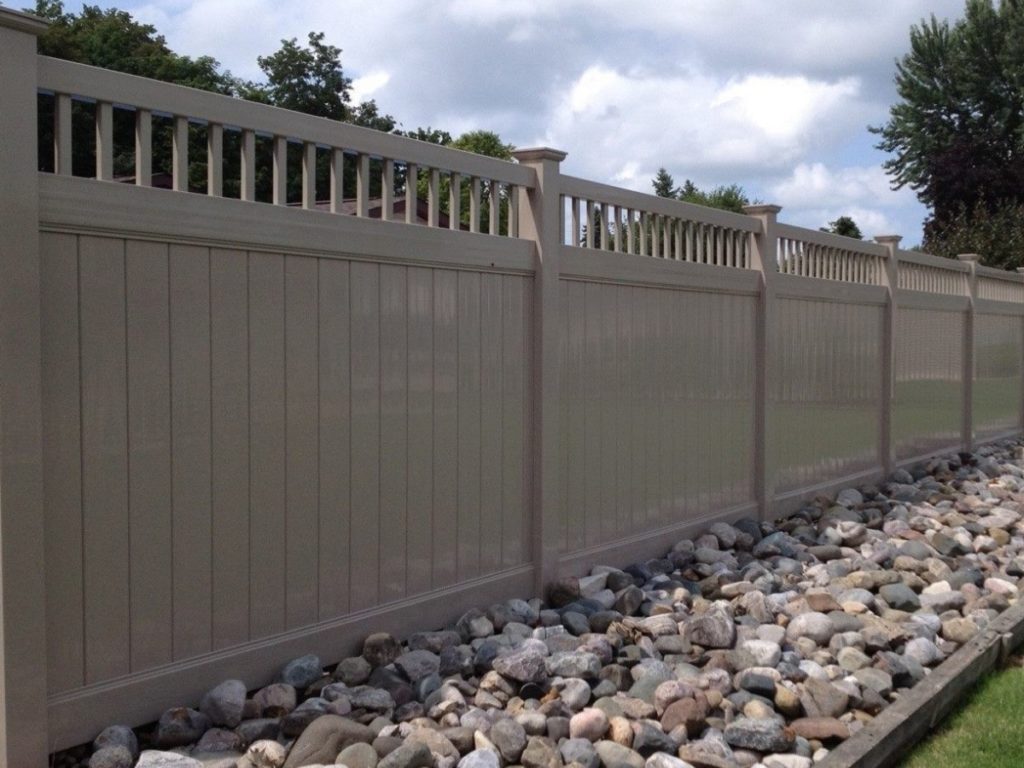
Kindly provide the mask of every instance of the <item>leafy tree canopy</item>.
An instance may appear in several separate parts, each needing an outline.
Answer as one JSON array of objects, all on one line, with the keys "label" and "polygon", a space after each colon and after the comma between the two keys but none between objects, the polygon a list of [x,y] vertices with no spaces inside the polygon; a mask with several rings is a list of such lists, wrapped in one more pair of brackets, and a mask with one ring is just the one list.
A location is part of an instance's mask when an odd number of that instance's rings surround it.
[{"label": "leafy tree canopy", "polygon": [[759,202],[750,199],[743,187],[737,184],[720,185],[705,191],[699,188],[688,178],[682,186],[677,188],[673,176],[662,166],[651,182],[655,195],[662,197],[676,199],[685,202],[741,213],[744,207]]},{"label": "leafy tree canopy", "polygon": [[38,40],[38,50],[41,54],[155,79],[227,94],[234,92],[234,81],[229,73],[220,71],[218,60],[208,56],[192,58],[174,53],[153,26],[135,21],[129,13],[113,8],[102,10],[97,6],[84,5],[80,14],[67,13],[61,0],[38,0],[36,6],[30,11],[50,22],[48,27]]},{"label": "leafy tree canopy", "polygon": [[828,226],[820,228],[822,232],[829,232],[835,234],[860,240],[863,240],[863,235],[859,227],[851,217],[847,216],[840,216],[836,220],[829,222]]},{"label": "leafy tree canopy", "polygon": [[1024,201],[1024,0],[966,0],[965,16],[951,25],[934,17],[910,28],[911,51],[897,62],[896,83],[900,101],[891,108],[887,124],[870,129],[880,137],[877,147],[893,155],[884,164],[896,189],[907,185],[916,191],[920,200],[932,209],[933,219],[929,225],[944,231],[961,210],[975,211],[979,204],[992,212],[1006,201]]},{"label": "leafy tree canopy", "polygon": [[1024,257],[1024,203],[1005,202],[992,208],[980,201],[973,209],[963,206],[941,223],[937,222],[926,230],[922,250],[932,254],[952,258],[962,253],[976,253],[982,255],[984,263],[989,266],[1010,269],[1022,266]]}]

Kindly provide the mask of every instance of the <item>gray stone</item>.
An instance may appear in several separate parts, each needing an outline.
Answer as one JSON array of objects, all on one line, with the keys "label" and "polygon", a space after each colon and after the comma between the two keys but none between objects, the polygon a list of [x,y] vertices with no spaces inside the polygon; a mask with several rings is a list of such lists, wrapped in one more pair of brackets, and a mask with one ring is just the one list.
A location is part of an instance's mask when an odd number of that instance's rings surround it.
[{"label": "gray stone", "polygon": [[521,756],[520,761],[524,768],[560,768],[562,764],[561,756],[555,743],[550,739],[539,736],[531,736]]},{"label": "gray stone", "polygon": [[661,752],[650,755],[645,764],[645,768],[694,768],[691,764],[672,755]]},{"label": "gray stone", "polygon": [[640,754],[614,741],[605,740],[597,743],[595,747],[601,765],[605,768],[644,768],[645,760]]},{"label": "gray stone", "polygon": [[945,639],[959,644],[963,644],[971,640],[977,633],[979,629],[976,623],[971,618],[952,618],[942,623],[942,634]]},{"label": "gray stone", "polygon": [[155,746],[164,749],[190,745],[196,742],[211,725],[207,716],[194,709],[179,707],[165,711],[159,720],[154,736]]},{"label": "gray stone", "polygon": [[93,753],[90,758],[88,764],[89,768],[132,768],[134,761],[134,757],[128,748],[118,745],[114,745],[101,748]]},{"label": "gray stone", "polygon": [[707,648],[723,649],[732,647],[736,637],[736,628],[733,619],[722,610],[712,609],[701,615],[691,619],[686,628],[687,632],[687,637],[692,643]]},{"label": "gray stone", "polygon": [[504,677],[521,683],[534,682],[539,682],[545,678],[546,674],[545,658],[541,652],[532,648],[528,648],[495,658],[492,665],[495,671]]},{"label": "gray stone", "polygon": [[243,744],[250,744],[263,740],[271,740],[276,739],[280,730],[281,719],[277,718],[257,718],[243,721],[234,731],[242,738]]},{"label": "gray stone", "polygon": [[283,718],[281,724],[281,733],[288,737],[296,737],[302,733],[308,725],[318,718],[328,713],[327,709],[329,702],[321,697],[314,697],[305,700],[294,710]]},{"label": "gray stone", "polygon": [[488,734],[489,739],[497,749],[506,763],[517,764],[527,744],[527,736],[524,728],[514,720],[509,718],[503,718],[493,725]]},{"label": "gray stone", "polygon": [[674,752],[678,746],[676,742],[661,730],[656,722],[648,720],[641,720],[633,723],[633,732],[632,750],[646,756],[659,752]]},{"label": "gray stone", "polygon": [[724,733],[725,740],[730,746],[755,750],[761,752],[785,752],[791,749],[796,739],[795,733],[784,725],[781,721],[773,718],[757,719],[739,717],[726,726]]},{"label": "gray stone", "polygon": [[406,743],[417,742],[426,745],[436,760],[450,759],[454,765],[459,756],[459,752],[448,738],[439,732],[428,727],[421,727],[413,731],[406,739]]},{"label": "gray stone", "polygon": [[778,643],[756,639],[744,641],[739,648],[750,655],[756,666],[769,667],[775,667],[781,659],[781,648]]},{"label": "gray stone", "polygon": [[296,741],[289,753],[284,768],[296,768],[314,763],[330,764],[334,762],[337,755],[347,746],[357,743],[371,743],[376,735],[369,727],[340,716],[327,714],[319,717],[309,724]]},{"label": "gray stone", "polygon": [[173,752],[153,750],[145,750],[141,754],[135,768],[202,768],[201,764],[193,758]]},{"label": "gray stone", "polygon": [[837,717],[845,712],[850,698],[846,693],[827,681],[815,678],[808,678],[803,684],[803,694],[799,697],[807,717]]},{"label": "gray stone", "polygon": [[395,638],[387,633],[375,633],[370,635],[365,639],[362,652],[363,657],[373,668],[385,666],[394,662],[401,653],[401,646]]},{"label": "gray stone", "polygon": [[323,670],[319,657],[313,654],[309,654],[289,661],[282,669],[279,676],[279,681],[291,685],[299,691],[303,691],[323,676]]},{"label": "gray stone", "polygon": [[334,672],[333,678],[339,681],[350,687],[365,684],[368,680],[372,670],[370,663],[361,656],[345,658],[338,665]]},{"label": "gray stone", "polygon": [[634,615],[639,609],[644,600],[644,594],[642,590],[634,585],[630,585],[619,593],[613,608],[625,616]]},{"label": "gray stone", "polygon": [[389,691],[367,687],[363,687],[355,692],[350,698],[351,703],[354,708],[359,708],[377,711],[384,711],[394,709],[397,704],[393,696]]},{"label": "gray stone", "polygon": [[345,765],[349,768],[377,768],[380,759],[375,749],[369,744],[360,742],[348,746],[344,748],[339,752],[335,761],[336,763]]},{"label": "gray stone", "polygon": [[428,768],[433,765],[434,759],[429,749],[425,744],[417,742],[407,742],[392,751],[380,761],[377,768]]},{"label": "gray stone", "polygon": [[559,749],[565,764],[577,763],[586,768],[598,768],[600,762],[594,745],[589,740],[578,738],[570,738],[560,744]]},{"label": "gray stone", "polygon": [[892,608],[903,611],[915,611],[921,607],[921,601],[915,592],[903,583],[889,584],[881,586],[878,591],[880,597]]},{"label": "gray stone", "polygon": [[559,697],[572,712],[577,712],[587,705],[590,701],[592,695],[590,686],[586,681],[579,679],[568,679],[563,682],[559,689]]},{"label": "gray stone", "polygon": [[229,728],[234,728],[241,722],[243,709],[247,693],[245,684],[241,681],[232,679],[223,682],[209,691],[202,697],[199,708],[201,712],[207,716],[213,726],[223,726]]},{"label": "gray stone", "polygon": [[892,676],[888,673],[874,667],[866,667],[854,672],[854,676],[862,686],[869,688],[884,697],[891,693],[893,684]]},{"label": "gray stone", "polygon": [[125,748],[131,753],[133,761],[139,754],[139,747],[137,738],[132,729],[124,725],[113,725],[104,729],[93,741],[93,749],[97,751],[106,747],[120,746]]},{"label": "gray stone", "polygon": [[567,651],[554,654],[546,659],[546,666],[548,674],[552,676],[591,679],[598,677],[601,667],[601,661],[595,654],[583,651]]},{"label": "gray stone", "polygon": [[440,665],[439,656],[427,650],[415,650],[400,655],[394,662],[395,666],[414,684],[431,675],[438,673]]},{"label": "gray stone", "polygon": [[230,752],[236,752],[244,749],[245,744],[237,732],[221,728],[211,728],[205,732],[194,748],[193,753],[216,754]]},{"label": "gray stone", "polygon": [[272,713],[274,715],[284,715],[294,710],[297,704],[297,692],[293,686],[283,683],[274,683],[261,689],[254,694],[253,699],[259,709],[260,714],[267,716]]},{"label": "gray stone", "polygon": [[835,625],[830,617],[820,612],[806,612],[796,616],[791,620],[786,629],[786,639],[792,642],[801,637],[807,637],[820,646],[827,646],[835,631]]},{"label": "gray stone", "polygon": [[501,768],[501,762],[497,753],[489,749],[478,749],[470,752],[460,759],[458,763],[458,768]]}]

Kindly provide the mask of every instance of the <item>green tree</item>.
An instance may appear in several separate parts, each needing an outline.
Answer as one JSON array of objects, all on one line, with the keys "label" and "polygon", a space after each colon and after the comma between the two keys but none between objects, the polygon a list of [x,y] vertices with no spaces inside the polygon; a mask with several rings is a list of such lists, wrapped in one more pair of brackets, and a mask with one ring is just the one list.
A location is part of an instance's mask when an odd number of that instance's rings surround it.
[{"label": "green tree", "polygon": [[859,227],[851,217],[847,216],[840,216],[836,220],[829,222],[828,226],[820,228],[820,231],[827,232],[859,240],[863,240],[863,235]]},{"label": "green tree", "polygon": [[652,185],[655,195],[665,198],[676,198],[679,192],[675,185],[672,175],[663,167],[659,168],[655,177],[652,181]]},{"label": "green tree", "polygon": [[39,0],[31,12],[47,20],[50,26],[38,37],[38,50],[40,54],[225,94],[234,94],[234,81],[230,73],[221,71],[217,60],[208,56],[192,58],[174,53],[152,25],[138,23],[129,13],[113,8],[103,10],[96,6],[84,5],[80,14],[67,13],[61,0]]},{"label": "green tree", "polygon": [[743,208],[753,203],[743,188],[739,184],[720,185],[706,191],[698,188],[688,178],[676,197],[682,201],[743,214]]},{"label": "green tree", "polygon": [[[468,131],[453,140],[449,132],[428,128],[405,133],[408,137],[427,141],[460,150],[503,160],[511,160],[515,146],[505,143],[497,133],[485,130]],[[484,181],[481,186],[481,192],[478,227],[481,232],[489,232],[490,210],[490,181]],[[462,179],[460,184],[459,211],[461,225],[469,226],[470,217],[470,199],[471,191],[469,179]],[[439,187],[439,211],[450,214],[450,181],[446,174],[441,176]],[[507,233],[507,190],[499,186],[499,233]],[[427,199],[429,192],[429,179],[426,173],[418,177],[417,193],[420,198]]]},{"label": "green tree", "polygon": [[[193,58],[176,54],[152,25],[139,23],[128,13],[114,8],[103,10],[96,6],[84,5],[80,14],[67,13],[61,0],[38,0],[36,6],[29,10],[50,23],[38,40],[39,54],[229,95],[235,94],[235,81],[229,72],[222,71],[216,59],[208,56]],[[114,175],[126,175],[134,172],[132,115],[122,110],[114,110],[115,147],[119,149],[114,158]],[[53,168],[53,99],[40,99],[39,166],[44,169]],[[153,167],[156,172],[170,172],[170,127],[167,121],[157,120],[154,125]],[[76,175],[95,176],[95,147],[91,141],[74,141],[72,167]],[[91,136],[95,107],[75,100],[72,110],[73,132],[79,136]],[[189,176],[201,178],[205,173],[205,165]]]},{"label": "green tree", "polygon": [[869,129],[880,137],[877,147],[893,155],[884,164],[895,188],[909,186],[932,211],[926,226],[929,241],[951,234],[953,221],[968,225],[972,216],[983,211],[993,215],[1024,200],[1024,0],[967,0],[964,17],[952,24],[932,17],[910,28],[910,52],[897,62],[895,80],[900,101],[891,108],[887,124]]},{"label": "green tree", "polygon": [[974,253],[981,254],[986,265],[1000,268],[1011,269],[1024,265],[1024,203],[1009,202],[993,207],[979,201],[973,209],[962,206],[941,223],[937,222],[926,231],[922,250],[936,255],[954,258],[961,253]]}]

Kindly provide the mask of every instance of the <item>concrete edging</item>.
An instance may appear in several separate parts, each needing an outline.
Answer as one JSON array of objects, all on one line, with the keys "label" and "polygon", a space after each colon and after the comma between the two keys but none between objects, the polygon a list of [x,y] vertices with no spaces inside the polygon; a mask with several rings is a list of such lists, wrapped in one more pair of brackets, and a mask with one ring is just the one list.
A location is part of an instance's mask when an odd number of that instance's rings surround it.
[{"label": "concrete edging", "polygon": [[982,676],[1003,662],[1008,655],[1024,641],[1024,600],[1020,600],[1001,614],[987,627],[957,651],[870,723],[832,751],[826,758],[816,765],[820,768],[883,768],[891,765],[951,712]]}]

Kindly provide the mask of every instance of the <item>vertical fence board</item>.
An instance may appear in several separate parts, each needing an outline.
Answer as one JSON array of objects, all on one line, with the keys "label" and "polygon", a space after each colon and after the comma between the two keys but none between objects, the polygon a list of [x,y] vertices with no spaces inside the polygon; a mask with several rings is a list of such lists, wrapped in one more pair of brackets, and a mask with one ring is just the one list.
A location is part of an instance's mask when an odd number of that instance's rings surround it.
[{"label": "vertical fence board", "polygon": [[566,551],[572,551],[582,548],[585,542],[586,486],[585,458],[588,445],[585,416],[587,379],[585,373],[586,328],[585,285],[579,282],[566,282],[568,296],[564,321],[567,325],[567,345],[566,398],[568,422],[566,445],[567,461],[566,527],[567,531]]},{"label": "vertical fence board", "polygon": [[527,310],[524,278],[508,277],[505,281],[503,332],[503,461],[503,533],[504,565],[509,566],[518,565],[524,560],[526,543],[523,536],[525,506],[523,493],[525,408],[525,382],[528,363],[526,334],[523,321]]},{"label": "vertical fence board", "polygon": [[251,563],[249,541],[250,514],[249,347],[248,254],[242,250],[212,250],[210,256],[211,411],[212,423],[211,468],[212,494],[212,642],[214,650],[238,644],[249,639]]},{"label": "vertical fence board", "polygon": [[381,535],[380,526],[380,418],[381,414],[380,349],[380,265],[352,262],[351,267],[351,295],[352,317],[351,350],[352,379],[351,484],[351,610],[374,606],[379,601],[379,583]]},{"label": "vertical fence board", "polygon": [[381,600],[388,601],[405,597],[407,590],[406,572],[408,529],[407,523],[408,427],[407,421],[408,365],[407,335],[408,329],[408,267],[382,264],[380,277],[381,345],[381,459],[380,495],[382,543],[381,550]]},{"label": "vertical fence board", "polygon": [[250,631],[255,638],[282,632],[286,627],[285,609],[285,445],[285,333],[284,258],[276,254],[249,253],[250,467]]},{"label": "vertical fence board", "polygon": [[458,502],[458,434],[457,425],[458,403],[458,354],[457,273],[449,270],[434,270],[434,283],[434,412],[433,499],[434,503],[433,570],[435,587],[452,585],[457,578]]},{"label": "vertical fence board", "polygon": [[289,256],[285,258],[286,440],[286,554],[286,626],[293,628],[313,623],[317,620],[318,530],[318,390],[317,367],[318,345],[318,278],[317,259],[303,256]]},{"label": "vertical fence board", "polygon": [[46,568],[47,648],[47,691],[52,694],[84,685],[82,509],[82,464],[79,333],[79,277],[78,236],[47,233],[40,237],[41,264],[43,440],[45,561],[61,566]]},{"label": "vertical fence board", "polygon": [[486,574],[500,569],[502,562],[502,499],[499,491],[502,486],[502,396],[502,283],[505,278],[501,275],[483,274],[480,278],[480,478],[480,570]]},{"label": "vertical fence board", "polygon": [[130,672],[129,518],[128,501],[124,240],[108,238],[81,237],[79,249],[80,261],[82,444],[82,487],[85,680],[87,684],[110,679]]},{"label": "vertical fence board", "polygon": [[411,266],[408,271],[407,341],[408,369],[408,453],[407,484],[408,498],[407,521],[407,577],[410,594],[426,591],[434,585],[431,565],[433,552],[433,397],[434,385],[433,314],[434,294],[432,269]]},{"label": "vertical fence board", "polygon": [[480,572],[481,525],[480,520],[481,490],[480,476],[481,464],[481,385],[480,274],[470,272],[458,272],[458,281],[458,356],[458,418],[457,456],[458,476],[458,536],[457,545],[458,579],[462,581],[476,577]]},{"label": "vertical fence board", "polygon": [[171,470],[170,312],[168,273],[168,248],[165,244],[129,241],[126,246],[128,412],[131,610],[131,666],[133,670],[147,669],[173,660],[173,618],[172,501]]},{"label": "vertical fence board", "polygon": [[321,620],[348,613],[349,607],[350,527],[350,290],[348,262],[321,258],[319,262],[319,478],[319,616]]},{"label": "vertical fence board", "polygon": [[174,658],[188,658],[210,650],[212,637],[211,573],[211,428],[209,250],[205,248],[172,245],[170,251],[171,416],[172,442],[173,554],[174,610]]}]

